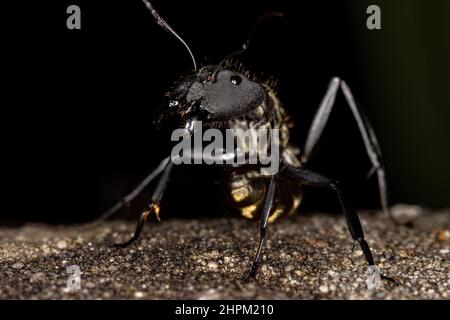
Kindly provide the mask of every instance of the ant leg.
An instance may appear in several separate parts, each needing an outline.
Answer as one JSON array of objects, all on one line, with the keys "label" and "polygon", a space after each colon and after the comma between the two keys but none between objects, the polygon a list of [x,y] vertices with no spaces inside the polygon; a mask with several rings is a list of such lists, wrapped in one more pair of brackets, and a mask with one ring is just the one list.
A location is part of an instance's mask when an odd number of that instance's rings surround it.
[{"label": "ant leg", "polygon": [[252,267],[248,278],[252,279],[256,278],[256,277],[261,261],[262,250],[266,239],[268,220],[273,205],[275,192],[277,181],[277,174],[274,175],[272,175],[269,186],[268,192],[267,192],[263,208],[260,223],[260,227],[259,231],[260,235],[259,244],[256,255],[253,261]]},{"label": "ant leg", "polygon": [[346,83],[342,80],[341,85],[341,89],[357,123],[362,136],[367,153],[373,166],[368,175],[369,178],[376,169],[377,174],[380,198],[381,203],[383,210],[388,217],[395,222],[396,222],[389,209],[388,198],[388,190],[386,180],[385,170],[383,162],[382,153],[379,144],[372,126],[368,118],[362,109],[357,104],[352,94],[350,89]]},{"label": "ant leg", "polygon": [[[287,165],[285,169],[286,174],[306,185],[321,187],[327,187],[336,193],[339,199],[340,203],[345,215],[348,228],[353,239],[358,242],[364,254],[369,266],[374,266],[375,264],[371,251],[364,237],[364,233],[358,216],[356,212],[347,197],[346,197],[338,186],[338,183],[318,173],[312,171],[291,166],[292,165]],[[381,277],[387,280],[393,281],[393,279],[382,274]]]},{"label": "ant leg", "polygon": [[169,161],[166,165],[163,172],[161,177],[159,180],[154,192],[153,192],[150,203],[144,211],[142,212],[137,224],[133,237],[128,241],[124,243],[120,244],[115,244],[116,247],[124,247],[128,246],[136,241],[139,237],[142,231],[145,222],[147,218],[150,213],[154,212],[158,221],[160,221],[159,214],[160,208],[160,204],[161,200],[169,182],[170,174],[173,168],[173,162]]},{"label": "ant leg", "polygon": [[393,220],[388,205],[388,192],[382,155],[377,138],[368,118],[360,107],[359,108],[347,84],[339,78],[335,77],[331,81],[324,97],[315,116],[311,126],[309,130],[304,149],[304,153],[301,160],[305,165],[311,158],[315,148],[327,123],[330,114],[334,105],[336,95],[340,86],[348,105],[356,121],[368,155],[373,168],[369,171],[368,178],[376,171],[378,178],[379,192],[381,205],[385,214]]},{"label": "ant leg", "polygon": [[304,165],[312,158],[312,154],[316,147],[324,129],[328,121],[328,119],[334,105],[336,95],[339,88],[340,80],[339,78],[333,78],[330,83],[326,92],[315,115],[312,123],[309,130],[305,144],[301,161]]},{"label": "ant leg", "polygon": [[113,245],[116,247],[126,247],[130,245],[138,239],[140,234],[141,234],[143,227],[149,214],[153,211],[159,211],[159,207],[155,205],[151,204],[141,213],[135,231],[131,239],[124,243],[116,244]]},{"label": "ant leg", "polygon": [[152,182],[166,167],[171,157],[167,157],[161,161],[157,168],[156,168],[149,174],[130,192],[126,195],[119,201],[106,211],[98,218],[93,222],[96,223],[103,222],[124,206],[126,206],[148,186],[148,184]]}]

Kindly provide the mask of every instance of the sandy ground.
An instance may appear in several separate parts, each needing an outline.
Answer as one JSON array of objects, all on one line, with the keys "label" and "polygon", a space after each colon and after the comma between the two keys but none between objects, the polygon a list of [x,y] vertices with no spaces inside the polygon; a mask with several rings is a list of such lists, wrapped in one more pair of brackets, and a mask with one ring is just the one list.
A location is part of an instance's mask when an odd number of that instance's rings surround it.
[{"label": "sandy ground", "polygon": [[[111,243],[126,240],[134,228],[134,222],[114,221],[97,226],[51,226],[31,224],[18,228],[0,228],[0,299],[228,299],[232,298],[297,299],[450,299],[450,211],[442,211],[436,214],[419,216],[408,226],[393,226],[381,213],[364,213],[360,215],[369,245],[382,272],[395,278],[396,284],[385,281],[376,289],[368,290],[366,283],[368,272],[362,252],[358,248],[351,255],[353,262],[348,258],[353,244],[347,230],[343,216],[303,215],[278,221],[270,227],[262,268],[257,280],[249,283],[247,276],[257,245],[258,224],[240,218],[187,220],[174,219],[157,223],[152,221],[147,223],[141,241],[129,248],[121,249],[112,247]],[[80,268],[80,289],[68,289],[67,283],[71,274],[66,271],[71,264]]]}]

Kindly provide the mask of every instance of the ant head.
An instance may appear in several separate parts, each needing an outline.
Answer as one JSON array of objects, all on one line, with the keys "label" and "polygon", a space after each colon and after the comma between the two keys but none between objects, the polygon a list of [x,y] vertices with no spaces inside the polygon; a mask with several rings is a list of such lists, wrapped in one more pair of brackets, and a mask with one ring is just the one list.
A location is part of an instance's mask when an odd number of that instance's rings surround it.
[{"label": "ant head", "polygon": [[157,23],[178,39],[186,48],[192,60],[193,64],[194,73],[186,77],[175,89],[170,95],[169,106],[172,109],[176,109],[183,119],[200,119],[205,121],[220,122],[231,120],[239,117],[258,107],[265,100],[265,91],[261,85],[251,80],[247,76],[222,66],[232,58],[245,52],[248,48],[254,33],[260,23],[269,17],[274,16],[280,17],[284,15],[277,12],[270,12],[260,17],[253,26],[247,40],[239,49],[222,59],[218,65],[214,66],[207,66],[197,70],[196,60],[189,47],[186,43],[155,10],[149,0],[142,0],[154,17]]},{"label": "ant head", "polygon": [[208,66],[201,69],[197,74],[196,80],[192,83],[187,91],[185,99],[187,105],[192,106],[189,110],[198,118],[204,121],[227,121],[241,116],[258,107],[265,100],[265,91],[261,85],[251,80],[241,73],[226,68],[217,70],[217,66]]}]

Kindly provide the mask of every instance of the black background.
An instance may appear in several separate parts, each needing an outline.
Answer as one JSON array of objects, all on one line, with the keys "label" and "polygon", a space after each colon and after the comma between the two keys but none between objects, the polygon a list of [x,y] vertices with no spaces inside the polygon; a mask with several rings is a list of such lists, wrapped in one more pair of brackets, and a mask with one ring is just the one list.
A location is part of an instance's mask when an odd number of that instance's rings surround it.
[{"label": "black background", "polygon": [[[190,70],[191,62],[183,46],[156,24],[142,2],[137,0],[89,1],[22,1],[12,5],[2,4],[2,133],[2,184],[1,221],[24,221],[37,220],[51,222],[88,220],[98,215],[166,156],[167,141],[152,128],[151,119],[175,77]],[[215,63],[242,44],[256,18],[267,11],[284,11],[287,18],[269,20],[258,30],[251,48],[242,60],[249,69],[271,74],[280,80],[279,96],[298,124],[292,134],[292,140],[301,147],[312,118],[332,76],[337,75],[345,79],[371,119],[383,150],[391,189],[392,202],[416,203],[437,208],[448,205],[449,161],[448,122],[449,118],[448,87],[450,78],[449,7],[447,1],[378,1],[382,11],[382,30],[370,31],[366,27],[368,1],[194,1],[154,0],[153,5],[191,47],[199,64]],[[375,208],[379,206],[376,179],[365,180],[370,164],[351,114],[340,95],[312,167],[345,183],[357,208]],[[221,214],[211,195],[212,178],[199,168],[177,169],[167,194],[165,216]],[[325,191],[309,190],[302,211],[323,210],[340,212],[335,196]],[[81,6],[82,30],[68,30],[66,9],[71,3]],[[141,209],[149,190],[132,205],[131,213]]]}]

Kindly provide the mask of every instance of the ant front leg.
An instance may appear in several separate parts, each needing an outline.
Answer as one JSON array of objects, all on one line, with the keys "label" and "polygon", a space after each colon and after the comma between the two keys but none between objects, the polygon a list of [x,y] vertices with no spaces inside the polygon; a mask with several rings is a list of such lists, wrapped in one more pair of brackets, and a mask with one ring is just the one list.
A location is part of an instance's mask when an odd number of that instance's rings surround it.
[{"label": "ant front leg", "polygon": [[165,166],[164,170],[159,180],[155,190],[152,195],[150,204],[148,205],[146,209],[142,212],[137,224],[133,237],[128,241],[124,243],[120,244],[115,244],[116,247],[125,247],[130,245],[136,241],[139,237],[143,229],[146,220],[150,213],[155,213],[156,217],[159,221],[160,202],[167,187],[168,181],[169,183],[170,174],[173,168],[173,162],[169,160]]},{"label": "ant front leg", "polygon": [[110,208],[93,222],[96,223],[102,222],[106,220],[116,212],[124,206],[128,207],[129,203],[143,191],[158,175],[162,173],[167,166],[170,160],[170,156],[161,161],[159,165],[150,173],[130,192],[126,195],[119,201]]},{"label": "ant front leg", "polygon": [[[370,248],[365,239],[363,229],[361,225],[359,217],[348,199],[338,186],[338,183],[320,174],[313,171],[295,167],[288,164],[285,168],[285,173],[290,177],[306,185],[321,187],[327,187],[336,193],[338,197],[346,218],[346,222],[351,235],[354,241],[358,242],[364,254],[369,266],[376,266]],[[393,279],[382,274],[381,273],[381,278],[391,281],[395,281]]]},{"label": "ant front leg", "polygon": [[[141,233],[146,220],[150,213],[154,212],[158,221],[160,220],[159,215],[160,207],[160,203],[167,187],[174,164],[172,160],[172,156],[170,156],[162,161],[158,168],[155,172],[160,170],[162,171],[161,176],[153,193],[151,199],[151,201],[145,210],[142,212],[137,224],[133,237],[128,241],[122,244],[117,244],[114,246],[120,247],[124,247],[128,246],[136,241],[139,237]],[[193,124],[194,118],[187,120],[185,127],[185,133],[184,133],[186,137],[191,137],[193,133]]]}]

